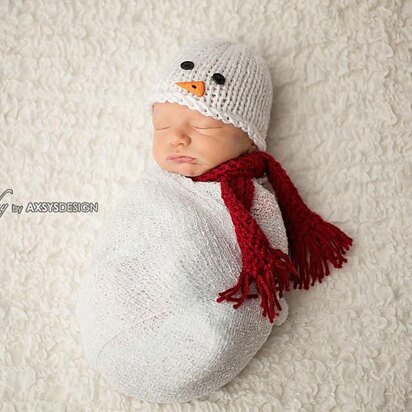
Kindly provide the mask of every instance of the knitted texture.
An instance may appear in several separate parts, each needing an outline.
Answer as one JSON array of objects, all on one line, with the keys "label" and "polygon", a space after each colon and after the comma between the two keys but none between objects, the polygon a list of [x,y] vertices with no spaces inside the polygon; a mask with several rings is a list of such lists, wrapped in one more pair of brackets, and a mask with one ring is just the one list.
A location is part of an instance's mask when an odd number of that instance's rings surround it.
[{"label": "knitted texture", "polygon": [[[140,176],[139,180],[128,186],[100,233],[94,248],[91,264],[79,290],[76,308],[85,354],[91,365],[110,383],[126,394],[144,400],[160,402],[180,402],[206,396],[230,381],[247,365],[267,339],[274,325],[279,325],[285,321],[288,311],[284,297],[280,298],[282,310],[273,324],[263,317],[258,299],[247,299],[237,310],[228,302],[216,302],[217,294],[237,282],[242,266],[242,258],[231,217],[221,195],[220,182],[196,182],[182,175],[168,172],[155,165]],[[288,253],[286,230],[274,192],[263,178],[253,179],[254,194],[250,212],[269,240],[272,247]],[[250,292],[257,292],[255,285],[251,285]]]},{"label": "knitted texture", "polygon": [[264,60],[243,44],[231,42],[217,38],[204,40],[198,41],[182,49],[168,62],[167,66],[159,75],[149,93],[147,100],[147,106],[151,111],[153,103],[170,102],[182,104],[205,115],[235,126],[245,131],[261,151],[266,150],[266,136],[269,125],[273,94],[270,72]]}]

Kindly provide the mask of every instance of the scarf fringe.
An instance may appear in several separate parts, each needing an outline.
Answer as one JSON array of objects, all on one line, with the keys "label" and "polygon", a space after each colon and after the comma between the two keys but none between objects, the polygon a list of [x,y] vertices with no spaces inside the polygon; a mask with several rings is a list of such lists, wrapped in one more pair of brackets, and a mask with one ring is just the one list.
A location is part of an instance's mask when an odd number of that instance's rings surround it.
[{"label": "scarf fringe", "polygon": [[292,232],[291,258],[295,265],[299,274],[298,278],[294,280],[294,289],[309,289],[309,286],[313,286],[317,280],[322,284],[322,279],[330,274],[330,270],[328,266],[328,260],[332,263],[335,268],[340,268],[348,260],[343,256],[352,244],[353,240],[338,228],[332,224],[323,220],[319,215],[314,213],[309,220],[313,224],[299,231]]},{"label": "scarf fringe", "polygon": [[[238,302],[233,306],[236,310],[247,298],[257,298],[260,294],[261,298],[261,306],[263,309],[262,317],[268,316],[270,323],[273,323],[276,316],[279,316],[282,309],[278,299],[283,296],[283,291],[290,291],[290,280],[291,276],[297,276],[296,269],[290,260],[288,256],[279,249],[270,248],[270,261],[262,269],[263,273],[258,270],[243,268],[240,274],[238,281],[235,286],[219,293],[220,297],[215,300],[220,303],[224,300]],[[256,282],[259,294],[254,294],[248,295],[251,275]],[[242,294],[240,297],[233,297],[240,289]],[[280,313],[275,313],[275,304]],[[276,284],[277,282],[279,290],[277,290]]]},{"label": "scarf fringe", "polygon": [[[270,323],[274,322],[275,317],[281,314],[275,312],[275,304],[279,312],[283,309],[277,299],[283,297],[283,291],[290,291],[290,281],[294,280],[293,289],[309,289],[309,281],[313,287],[317,279],[321,284],[323,278],[331,273],[328,264],[328,259],[335,268],[340,268],[347,260],[343,256],[352,244],[352,239],[334,225],[325,221],[318,215],[314,213],[310,221],[314,222],[311,227],[306,226],[299,231],[293,231],[292,238],[299,241],[293,241],[291,259],[279,249],[270,249],[270,262],[265,265],[262,271],[243,268],[236,285],[220,293],[217,302],[227,301],[238,302],[233,306],[236,310],[246,299],[261,297],[262,317],[268,316]],[[259,294],[248,294],[251,278],[256,282]],[[241,297],[233,297],[239,290],[241,291]]]}]

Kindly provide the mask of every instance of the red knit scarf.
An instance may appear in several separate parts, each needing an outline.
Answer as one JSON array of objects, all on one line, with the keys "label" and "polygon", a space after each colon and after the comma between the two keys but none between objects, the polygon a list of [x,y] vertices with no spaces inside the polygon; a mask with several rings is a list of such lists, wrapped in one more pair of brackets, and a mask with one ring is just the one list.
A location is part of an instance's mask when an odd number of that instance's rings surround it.
[{"label": "red knit scarf", "polygon": [[[352,239],[335,226],[325,221],[305,205],[298,192],[283,168],[268,152],[256,151],[224,162],[202,175],[190,178],[194,181],[221,181],[221,195],[230,213],[235,229],[237,240],[242,253],[242,270],[235,286],[220,293],[217,302],[225,300],[239,302],[234,305],[235,310],[248,298],[258,298],[257,294],[248,295],[249,285],[255,281],[261,298],[264,317],[268,315],[271,324],[276,316],[274,305],[281,311],[282,309],[276,295],[278,289],[280,299],[285,291],[290,291],[290,280],[294,280],[294,289],[309,289],[309,281],[312,287],[317,279],[322,284],[322,279],[329,274],[328,260],[337,268],[341,268],[346,260],[343,256],[352,244]],[[272,248],[265,234],[249,212],[254,197],[254,186],[251,179],[261,177],[266,174],[275,192],[282,215],[288,238],[290,257],[279,249]],[[233,297],[240,289],[242,297]]]}]

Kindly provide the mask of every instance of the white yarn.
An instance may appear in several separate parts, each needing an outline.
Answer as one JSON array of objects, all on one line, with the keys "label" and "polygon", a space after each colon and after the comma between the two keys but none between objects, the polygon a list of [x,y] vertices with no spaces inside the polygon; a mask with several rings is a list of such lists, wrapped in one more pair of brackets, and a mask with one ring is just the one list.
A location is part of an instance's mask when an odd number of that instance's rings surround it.
[{"label": "white yarn", "polygon": [[[234,302],[216,302],[219,293],[231,287],[237,282],[241,268],[241,253],[229,212],[221,197],[220,182],[196,182],[180,174],[168,172],[155,164],[140,176],[139,180],[128,186],[99,235],[88,272],[79,289],[76,308],[86,359],[111,384],[124,393],[142,400],[161,402],[182,402],[205,396],[231,381],[249,362],[266,341],[274,325],[281,325],[287,317],[288,307],[284,298],[280,299],[282,312],[272,325],[262,314],[260,299],[248,299],[237,309],[233,308]],[[273,191],[264,187],[265,178],[253,179],[255,190],[251,213],[268,238],[272,246],[288,253],[287,237],[280,210]],[[253,282],[249,293],[257,292]]]},{"label": "white yarn", "polygon": [[[269,125],[273,94],[270,72],[266,62],[259,56],[254,54],[251,49],[240,43],[231,42],[218,38],[197,41],[182,49],[168,62],[167,66],[156,79],[148,95],[147,102],[147,107],[151,112],[153,103],[172,102],[184,105],[205,115],[235,126],[245,131],[260,150],[266,151],[266,136]],[[192,85],[194,91],[188,91],[177,84],[178,82],[204,82],[204,94],[200,96],[195,94],[196,83]],[[224,84],[218,84],[213,77],[216,74],[222,75],[225,80]],[[193,62],[193,68],[182,68],[182,62]]]}]

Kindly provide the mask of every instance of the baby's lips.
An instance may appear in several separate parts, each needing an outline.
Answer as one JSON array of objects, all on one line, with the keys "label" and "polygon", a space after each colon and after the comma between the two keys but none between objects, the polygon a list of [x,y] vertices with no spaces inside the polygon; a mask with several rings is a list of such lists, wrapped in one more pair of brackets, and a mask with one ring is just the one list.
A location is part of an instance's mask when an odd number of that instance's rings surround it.
[{"label": "baby's lips", "polygon": [[190,81],[188,82],[176,82],[177,85],[190,92],[200,97],[204,95],[205,89],[205,83],[202,81]]}]

